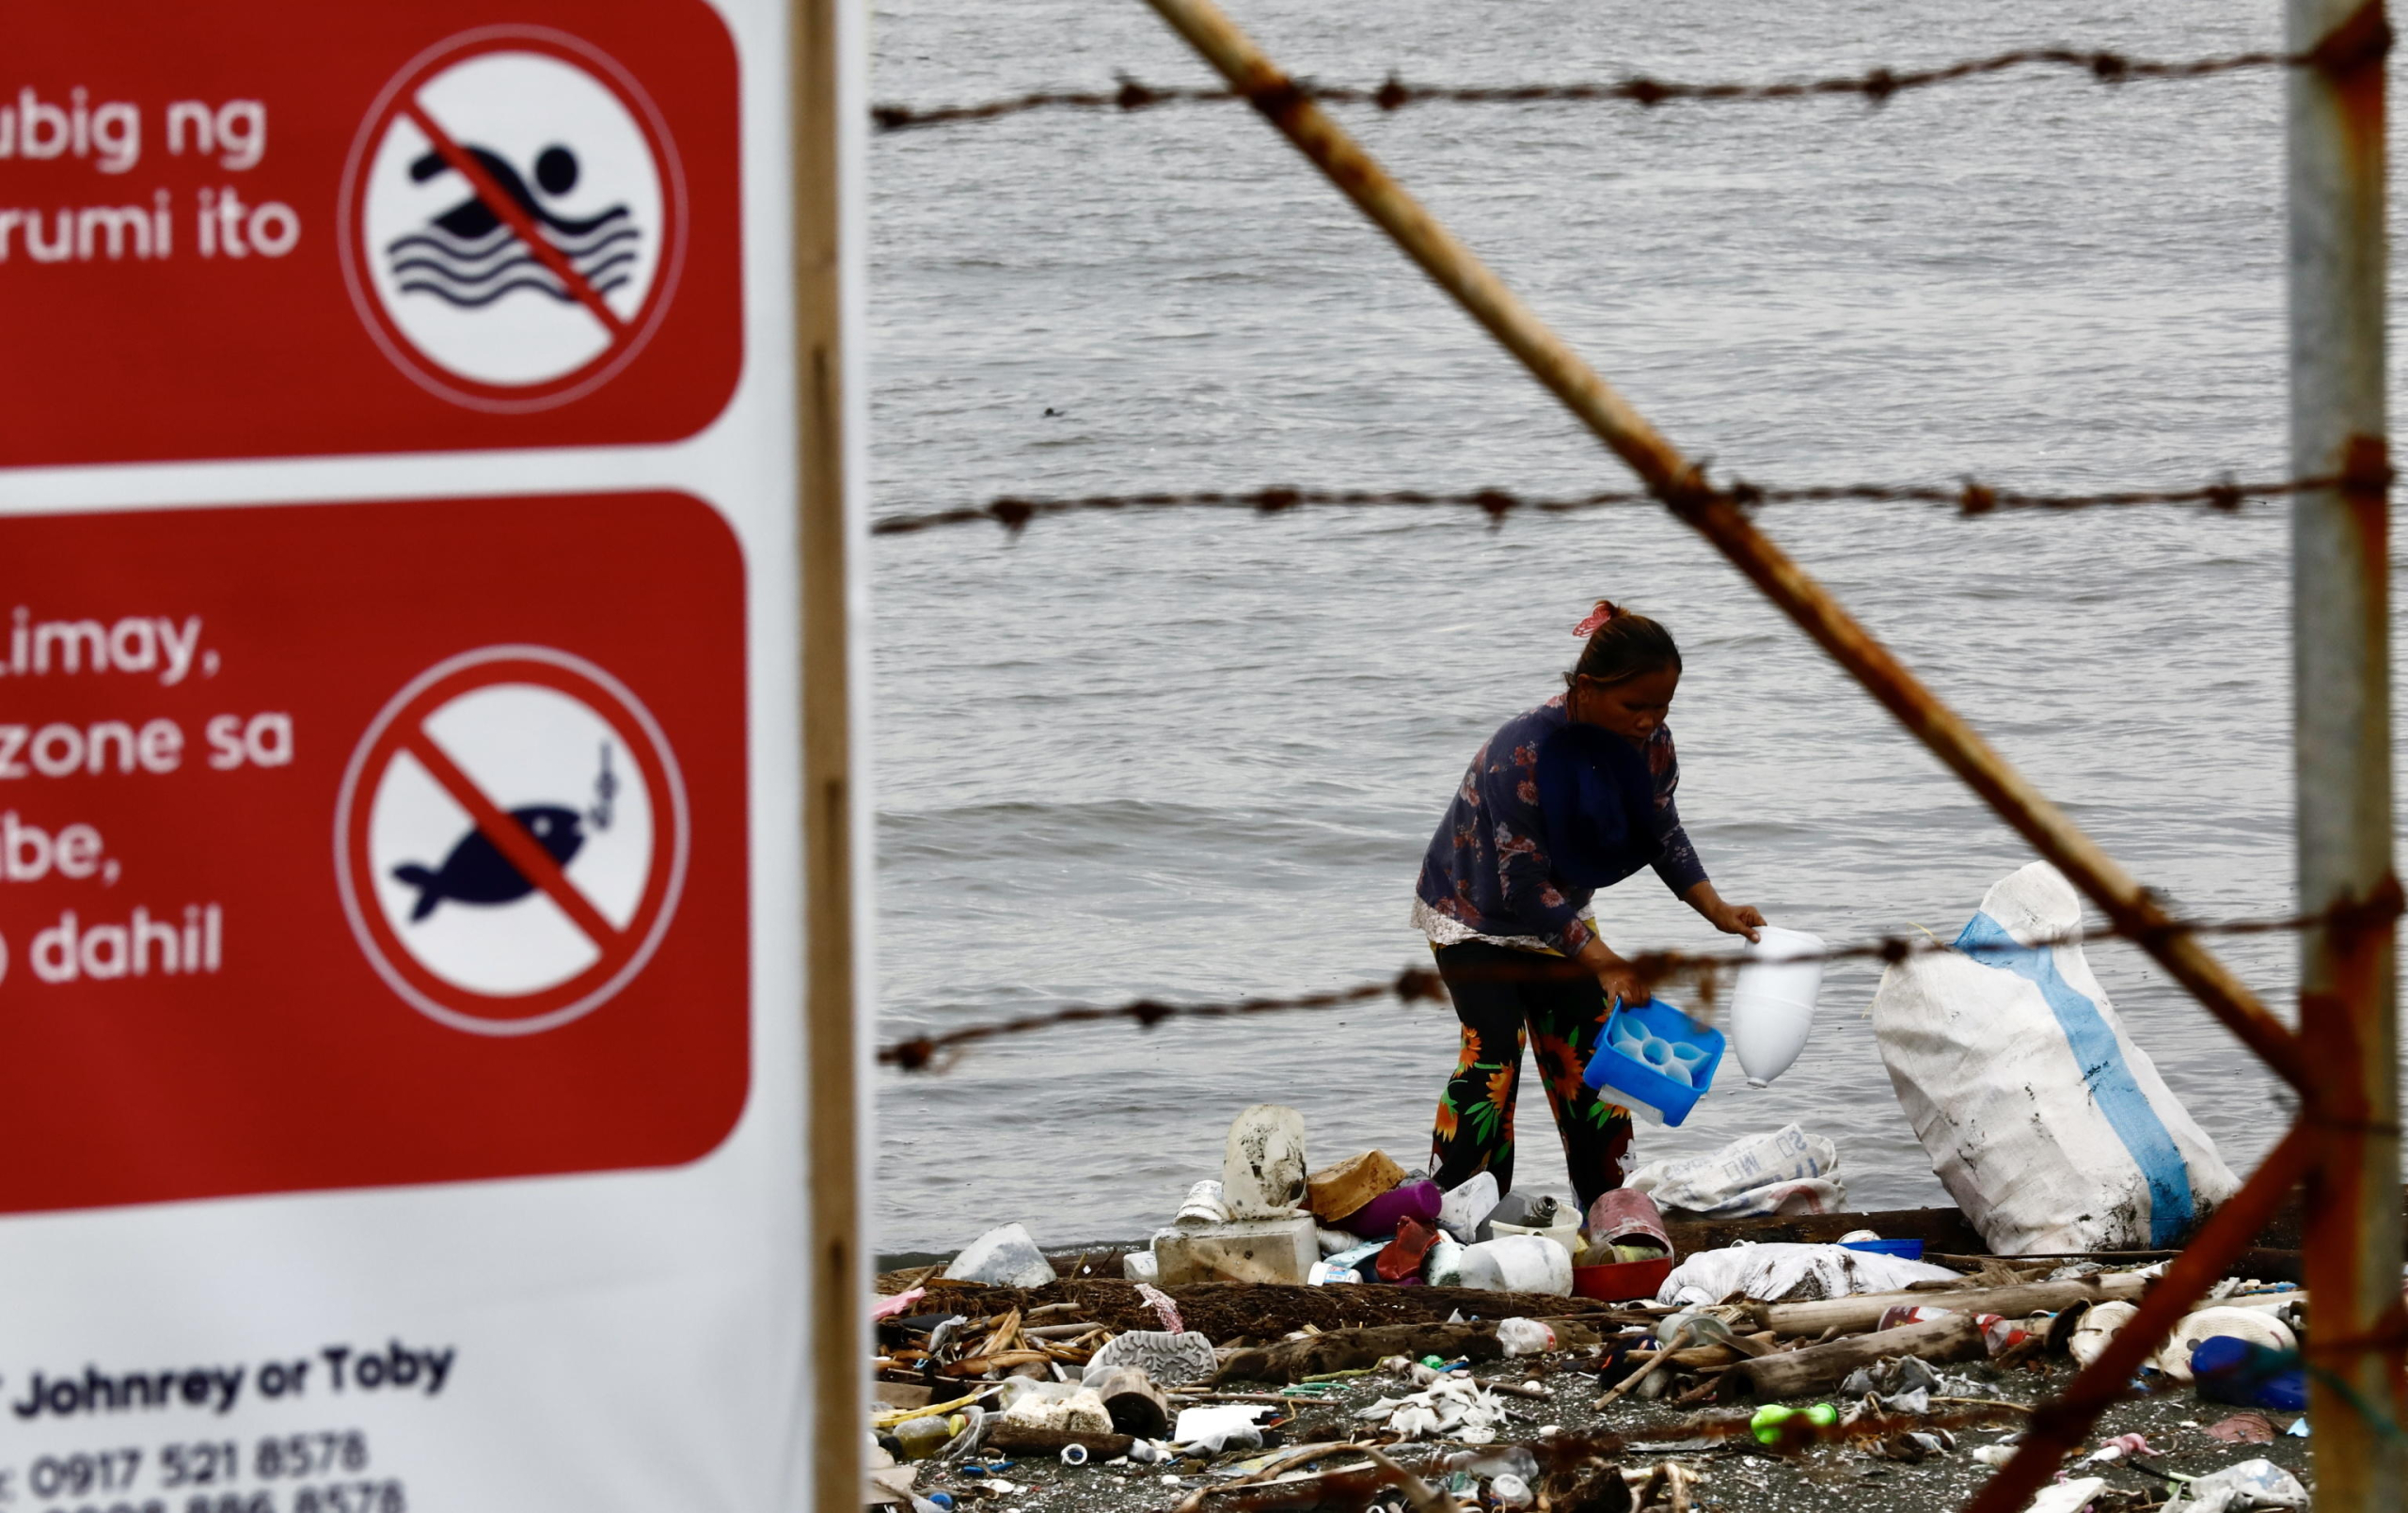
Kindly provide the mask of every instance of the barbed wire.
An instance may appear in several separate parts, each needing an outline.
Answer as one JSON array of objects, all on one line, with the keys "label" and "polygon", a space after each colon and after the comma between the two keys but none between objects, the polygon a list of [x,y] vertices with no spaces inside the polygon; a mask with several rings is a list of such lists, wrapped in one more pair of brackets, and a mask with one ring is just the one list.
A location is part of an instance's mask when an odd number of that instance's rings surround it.
[{"label": "barbed wire", "polygon": [[[1928,68],[1875,67],[1857,73],[1774,83],[1672,81],[1641,74],[1600,82],[1494,86],[1416,85],[1393,74],[1376,87],[1294,80],[1295,91],[1322,103],[1375,105],[1386,112],[1428,102],[1481,103],[1626,102],[1650,107],[1671,102],[1755,102],[1853,95],[1877,106],[1897,94],[2027,69],[2080,72],[2101,84],[2191,79],[2239,71],[2310,66],[2338,67],[2387,51],[2391,39],[2386,27],[2374,37],[2336,38],[2308,52],[2253,51],[2188,60],[2146,59],[2109,50],[2028,47]],[[1229,102],[1238,92],[1219,87],[1150,86],[1124,73],[1113,90],[1040,90],[971,104],[930,106],[888,102],[872,105],[873,121],[883,132],[977,121],[1046,110],[1133,113],[1180,104]]]},{"label": "barbed wire", "polygon": [[[899,535],[955,526],[991,522],[1016,533],[1035,519],[1086,512],[1131,512],[1182,509],[1234,511],[1262,515],[1281,514],[1307,506],[1355,508],[1474,509],[1497,525],[1513,512],[1553,514],[1656,504],[1656,497],[1643,490],[1612,490],[1570,496],[1527,496],[1495,487],[1467,491],[1325,489],[1274,485],[1249,491],[1205,490],[1049,497],[1005,496],[981,505],[879,517],[869,526],[872,535]],[[2073,494],[2034,493],[1998,488],[1969,479],[1956,486],[1861,484],[1773,488],[1735,480],[1715,491],[1736,506],[1862,501],[1942,504],[1969,517],[2013,511],[2071,511],[2102,507],[2193,504],[2225,512],[2238,512],[2244,503],[2340,485],[2350,481],[2335,476],[2242,484],[2228,476],[2211,483],[2183,488]]]},{"label": "barbed wire", "polygon": [[[903,1039],[879,1048],[877,1061],[905,1071],[943,1070],[968,1047],[980,1041],[1069,1026],[1123,1020],[1147,1030],[1169,1019],[1232,1017],[1271,1013],[1326,1011],[1394,998],[1404,1005],[1447,1000],[1443,981],[1435,969],[1414,967],[1394,976],[1318,992],[1172,1004],[1149,997],[1116,1005],[1074,1005]],[[2179,936],[2258,936],[2328,927],[2342,930],[2389,928],[2408,907],[2397,878],[2388,878],[2372,895],[2305,914],[2199,921],[2170,920],[2147,926],[2121,927],[2110,922],[2028,940],[1956,943],[1930,936],[1884,935],[1812,953],[1782,954],[1782,964],[1877,960],[1891,966],[1925,954],[1986,954],[2117,939],[2145,944]],[[1739,950],[1713,952],[1654,950],[1624,954],[1632,970],[1651,986],[1686,977],[1708,986],[1721,975],[1766,958]],[[1590,970],[1576,960],[1532,954],[1530,962],[1488,975],[1519,981],[1588,978]]]}]

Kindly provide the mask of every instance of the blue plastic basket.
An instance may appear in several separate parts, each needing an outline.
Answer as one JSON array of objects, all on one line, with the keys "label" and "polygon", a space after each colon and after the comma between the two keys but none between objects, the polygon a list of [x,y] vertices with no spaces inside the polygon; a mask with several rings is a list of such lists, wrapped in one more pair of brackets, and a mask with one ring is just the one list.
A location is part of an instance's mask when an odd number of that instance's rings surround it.
[{"label": "blue plastic basket", "polygon": [[[1638,1007],[1618,1002],[1584,1074],[1587,1084],[1652,1121],[1677,1127],[1700,1098],[1707,1092],[1725,1050],[1725,1037],[1716,1030],[1697,1028],[1683,1011],[1659,998]],[[1663,1041],[1689,1066],[1691,1081],[1686,1084],[1616,1047],[1617,1030],[1626,1019],[1654,1039]]]}]

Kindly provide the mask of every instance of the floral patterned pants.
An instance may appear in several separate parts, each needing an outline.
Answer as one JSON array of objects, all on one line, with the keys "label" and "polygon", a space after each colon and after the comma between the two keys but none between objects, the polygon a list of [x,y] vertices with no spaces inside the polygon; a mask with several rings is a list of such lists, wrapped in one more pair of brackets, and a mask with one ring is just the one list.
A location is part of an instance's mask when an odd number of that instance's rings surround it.
[{"label": "floral patterned pants", "polygon": [[1475,942],[1439,948],[1434,954],[1462,1025],[1460,1058],[1438,1103],[1431,1167],[1440,1188],[1450,1189],[1484,1170],[1495,1174],[1500,1192],[1512,1190],[1514,1165],[1513,1115],[1526,1041],[1534,1041],[1535,1059],[1563,1143],[1570,1176],[1583,1214],[1599,1194],[1621,1186],[1633,1126],[1629,1112],[1585,1085],[1582,1073],[1608,1018],[1608,1003],[1594,976],[1562,958]]}]

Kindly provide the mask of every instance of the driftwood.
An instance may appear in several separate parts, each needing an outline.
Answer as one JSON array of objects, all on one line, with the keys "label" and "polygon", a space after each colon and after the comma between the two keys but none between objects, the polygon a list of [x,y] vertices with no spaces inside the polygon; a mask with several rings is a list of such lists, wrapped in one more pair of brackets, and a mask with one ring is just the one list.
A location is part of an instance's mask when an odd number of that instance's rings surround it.
[{"label": "driftwood", "polygon": [[1871,1365],[1885,1358],[1911,1355],[1941,1363],[1986,1355],[1982,1331],[1971,1311],[1930,1321],[1841,1339],[1788,1352],[1764,1356],[1734,1365],[1721,1377],[1721,1396],[1751,1395],[1762,1398],[1785,1398],[1823,1393],[1836,1386],[1857,1368]]},{"label": "driftwood", "polygon": [[1126,1434],[1034,1427],[1011,1423],[998,1416],[989,1419],[983,1442],[985,1446],[1008,1453],[1057,1456],[1063,1448],[1075,1444],[1085,1448],[1093,1458],[1109,1459],[1128,1454],[1135,1442],[1133,1437]]},{"label": "driftwood", "polygon": [[1758,1326],[1784,1336],[1814,1335],[1834,1327],[1845,1332],[1872,1330],[1890,1307],[1898,1306],[1944,1308],[1968,1315],[1985,1313],[2016,1318],[2036,1313],[2060,1311],[2076,1303],[2138,1299],[2151,1281],[2136,1274],[2115,1274],[2024,1284],[2011,1286],[1871,1294],[1808,1302],[1758,1304],[1751,1306]]},{"label": "driftwood", "polygon": [[[1468,1323],[1418,1323],[1341,1329],[1263,1347],[1239,1350],[1224,1362],[1213,1379],[1214,1385],[1242,1380],[1298,1381],[1307,1377],[1372,1366],[1386,1356],[1402,1355],[1417,1359],[1434,1354],[1450,1361],[1460,1358],[1477,1362],[1497,1359],[1504,1355],[1493,1319]],[[1558,1349],[1577,1349],[1598,1342],[1599,1334],[1586,1319],[1552,1318],[1545,1320],[1555,1332]]]}]

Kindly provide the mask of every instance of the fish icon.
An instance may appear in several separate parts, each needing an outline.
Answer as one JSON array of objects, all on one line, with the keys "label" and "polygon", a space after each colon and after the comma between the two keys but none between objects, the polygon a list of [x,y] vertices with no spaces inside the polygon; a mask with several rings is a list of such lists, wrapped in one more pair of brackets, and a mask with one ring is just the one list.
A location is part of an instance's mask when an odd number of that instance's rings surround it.
[{"label": "fish icon", "polygon": [[[515,902],[531,893],[535,887],[482,830],[472,827],[452,849],[436,870],[412,861],[393,868],[395,879],[420,891],[409,918],[414,922],[426,919],[445,900],[466,905],[491,906]],[[584,816],[575,810],[554,805],[531,805],[509,811],[509,817],[519,825],[559,866],[565,867],[585,843]]]}]

